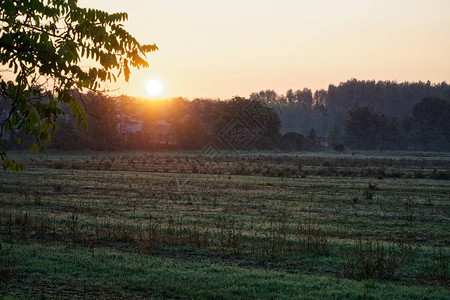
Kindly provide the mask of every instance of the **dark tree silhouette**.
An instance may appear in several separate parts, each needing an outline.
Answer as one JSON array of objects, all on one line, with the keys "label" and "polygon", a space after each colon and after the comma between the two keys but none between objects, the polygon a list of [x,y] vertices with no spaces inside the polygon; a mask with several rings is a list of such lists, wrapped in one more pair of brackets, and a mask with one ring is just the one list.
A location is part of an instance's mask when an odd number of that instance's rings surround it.
[{"label": "dark tree silhouette", "polygon": [[365,106],[363,107],[355,107],[349,111],[349,117],[345,124],[345,136],[346,144],[355,149],[371,150],[376,149],[380,150],[389,149],[395,149],[400,143],[401,136],[400,131],[400,127],[398,123],[395,119],[391,119],[371,107]]},{"label": "dark tree silhouette", "polygon": [[412,140],[412,144],[420,149],[438,151],[450,151],[450,102],[436,97],[429,97],[424,99],[414,106],[408,127],[410,131],[410,136]]}]

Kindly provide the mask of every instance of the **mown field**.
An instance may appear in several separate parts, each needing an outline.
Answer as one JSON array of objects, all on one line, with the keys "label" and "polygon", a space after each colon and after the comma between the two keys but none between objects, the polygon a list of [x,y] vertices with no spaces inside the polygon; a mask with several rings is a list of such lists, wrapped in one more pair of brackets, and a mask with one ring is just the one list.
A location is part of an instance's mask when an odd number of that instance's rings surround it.
[{"label": "mown field", "polygon": [[95,153],[80,152],[37,155],[13,153],[14,157],[27,163],[27,171],[20,173],[0,172],[0,295],[12,298],[113,298],[252,299],[334,298],[369,299],[394,298],[449,299],[450,217],[450,155],[431,153],[379,153],[317,154],[311,153],[226,155],[213,157],[192,153]]}]

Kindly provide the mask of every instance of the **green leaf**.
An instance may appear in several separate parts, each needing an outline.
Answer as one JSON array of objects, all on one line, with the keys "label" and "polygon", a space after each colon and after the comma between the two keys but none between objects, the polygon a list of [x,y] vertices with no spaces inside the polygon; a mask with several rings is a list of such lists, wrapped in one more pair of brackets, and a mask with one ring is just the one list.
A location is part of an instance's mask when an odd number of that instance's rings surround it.
[{"label": "green leaf", "polygon": [[[70,96],[74,89],[87,87],[95,90],[108,80],[116,79],[112,71],[118,70],[119,75],[123,71],[126,81],[128,81],[131,73],[130,67],[148,67],[144,53],[157,50],[156,46],[141,46],[135,38],[123,28],[122,22],[128,19],[128,15],[124,13],[111,14],[99,10],[79,8],[76,0],[60,0],[42,1],[38,0],[20,1],[0,1],[0,13],[3,23],[0,29],[0,63],[8,68],[7,72],[15,74],[15,78],[7,83],[3,80],[0,81],[1,90],[6,91],[6,97],[13,100],[14,112],[5,123],[4,129],[6,133],[13,128],[36,137],[41,148],[34,144],[30,148],[30,153],[45,149],[46,143],[50,138],[50,131],[54,130],[57,117],[62,112],[60,104],[69,105],[79,127],[87,130],[86,117],[82,107]],[[81,64],[81,57],[90,58],[101,63],[98,68],[92,67],[86,72]],[[9,160],[6,155],[1,157],[3,169],[22,170],[19,164]],[[36,85],[48,82],[42,86],[42,93],[52,91],[47,98],[38,99],[39,93],[34,90]],[[17,139],[19,145],[22,139]]]},{"label": "green leaf", "polygon": [[33,143],[30,147],[29,150],[30,153],[37,153],[38,149],[39,149],[37,145]]}]

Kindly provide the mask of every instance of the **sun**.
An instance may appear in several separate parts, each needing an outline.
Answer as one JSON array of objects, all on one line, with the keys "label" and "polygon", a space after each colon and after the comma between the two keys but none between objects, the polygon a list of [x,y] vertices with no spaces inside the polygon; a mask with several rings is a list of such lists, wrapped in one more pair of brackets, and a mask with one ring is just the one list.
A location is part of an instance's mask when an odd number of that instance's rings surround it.
[{"label": "sun", "polygon": [[160,80],[152,79],[146,83],[146,89],[148,94],[153,97],[156,97],[161,95],[163,89],[163,85]]}]

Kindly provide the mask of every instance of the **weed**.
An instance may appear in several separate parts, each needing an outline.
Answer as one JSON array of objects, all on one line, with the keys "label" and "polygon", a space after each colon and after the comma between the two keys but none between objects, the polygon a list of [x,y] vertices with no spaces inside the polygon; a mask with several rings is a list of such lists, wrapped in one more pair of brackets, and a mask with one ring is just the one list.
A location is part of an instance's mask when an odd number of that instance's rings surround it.
[{"label": "weed", "polygon": [[423,172],[421,171],[414,171],[414,178],[425,178],[425,176]]},{"label": "weed", "polygon": [[410,196],[405,200],[404,204],[405,208],[404,212],[405,214],[405,219],[407,223],[408,221],[408,225],[412,226],[413,225],[412,222],[413,222],[415,217],[414,206],[414,202],[412,197]]},{"label": "weed", "polygon": [[388,246],[377,240],[373,242],[367,239],[364,243],[361,239],[354,244],[353,248],[348,251],[343,267],[343,272],[345,276],[358,279],[385,279],[390,280],[398,278],[402,272],[402,266],[407,258],[411,255],[412,248],[402,243],[400,243]]},{"label": "weed", "polygon": [[373,190],[367,189],[366,188],[363,192],[363,195],[365,199],[372,200],[374,195],[375,194]]},{"label": "weed", "polygon": [[376,178],[379,179],[383,179],[386,175],[385,169],[383,168],[378,168],[376,172]]},{"label": "weed", "polygon": [[122,242],[132,242],[135,240],[134,235],[134,228],[128,226],[124,223],[120,222],[114,226],[113,229],[113,235],[116,240]]},{"label": "weed", "polygon": [[377,186],[378,185],[369,183],[368,185],[368,189],[371,190],[377,190]]},{"label": "weed", "polygon": [[10,255],[8,255],[7,250],[3,248],[3,244],[1,242],[0,245],[0,286],[8,282],[16,275],[17,271],[14,267],[14,265],[12,261],[11,260]]},{"label": "weed", "polygon": [[78,217],[78,216],[73,213],[68,218],[67,228],[71,237],[72,241],[72,243],[76,243],[79,240],[81,232],[82,232],[83,228],[83,226],[79,224]]},{"label": "weed", "polygon": [[145,232],[142,228],[139,231],[135,240],[136,245],[137,244],[139,253],[149,254],[153,254],[158,248],[160,243],[160,237],[159,233],[161,228],[154,222],[149,222]]},{"label": "weed", "polygon": [[15,225],[20,227],[20,232],[21,230],[22,237],[24,237],[28,234],[27,233],[31,231],[31,221],[27,212],[24,214],[16,215],[15,218]]},{"label": "weed", "polygon": [[218,241],[218,247],[224,252],[230,251],[235,255],[241,247],[242,225],[238,225],[235,220],[226,216],[219,216],[217,219]]},{"label": "weed", "polygon": [[60,193],[63,189],[63,186],[59,184],[55,184],[53,188],[56,193]]},{"label": "weed", "polygon": [[299,251],[319,255],[325,255],[329,254],[330,248],[328,238],[326,233],[321,227],[316,224],[316,220],[309,214],[303,221],[298,224],[297,229],[297,236],[300,242],[299,247]]},{"label": "weed", "polygon": [[64,168],[64,164],[62,162],[58,162],[54,164],[53,167],[53,168],[58,169],[62,169]]},{"label": "weed", "polygon": [[430,177],[434,179],[446,180],[450,180],[450,171],[438,171],[434,170],[431,174]]},{"label": "weed", "polygon": [[41,196],[39,194],[35,194],[34,193],[33,198],[34,205],[38,206],[42,206],[43,203],[42,202]]},{"label": "weed", "polygon": [[427,276],[430,281],[441,284],[447,287],[450,285],[449,264],[449,255],[445,253],[442,246],[440,247],[434,248],[431,256],[429,261],[428,261],[426,266]]}]

